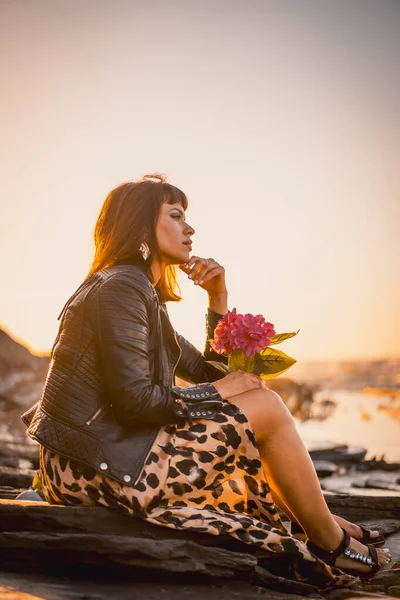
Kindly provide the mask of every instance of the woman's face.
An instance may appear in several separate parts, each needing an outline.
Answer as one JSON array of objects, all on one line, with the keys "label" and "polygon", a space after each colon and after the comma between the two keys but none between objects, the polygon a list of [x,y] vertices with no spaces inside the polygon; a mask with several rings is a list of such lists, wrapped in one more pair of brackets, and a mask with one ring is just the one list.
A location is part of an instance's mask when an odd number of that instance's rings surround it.
[{"label": "woman's face", "polygon": [[193,228],[185,222],[185,212],[180,204],[172,204],[164,203],[161,207],[159,219],[156,228],[156,237],[161,257],[161,261],[164,265],[183,264],[189,260],[192,248],[191,241],[191,237],[195,232]]}]

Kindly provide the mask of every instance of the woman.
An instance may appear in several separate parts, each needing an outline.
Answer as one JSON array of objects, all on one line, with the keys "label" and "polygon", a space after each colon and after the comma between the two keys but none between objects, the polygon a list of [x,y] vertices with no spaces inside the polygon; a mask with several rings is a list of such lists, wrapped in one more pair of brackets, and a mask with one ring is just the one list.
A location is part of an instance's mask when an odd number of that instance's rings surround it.
[{"label": "woman", "polygon": [[[95,258],[88,276],[62,309],[60,329],[53,347],[50,367],[40,402],[23,416],[29,435],[41,444],[41,471],[46,499],[52,504],[101,505],[116,509],[166,527],[229,535],[249,545],[249,550],[269,559],[268,566],[289,577],[323,586],[349,584],[353,574],[368,574],[390,561],[389,551],[367,547],[357,539],[363,536],[373,542],[378,532],[369,532],[331,515],[324,500],[312,462],[297,433],[291,416],[281,399],[256,375],[236,371],[226,376],[217,363],[226,360],[212,351],[208,341],[203,355],[172,328],[164,302],[180,300],[176,290],[176,266],[208,294],[207,339],[211,339],[218,320],[228,310],[224,268],[214,260],[191,256],[193,229],[186,221],[187,198],[180,190],[166,182],[164,176],[155,174],[118,186],[106,198],[95,228]],[[306,533],[307,544],[289,534],[282,523],[276,505]],[[188,387],[175,386],[175,375],[193,384]]]}]

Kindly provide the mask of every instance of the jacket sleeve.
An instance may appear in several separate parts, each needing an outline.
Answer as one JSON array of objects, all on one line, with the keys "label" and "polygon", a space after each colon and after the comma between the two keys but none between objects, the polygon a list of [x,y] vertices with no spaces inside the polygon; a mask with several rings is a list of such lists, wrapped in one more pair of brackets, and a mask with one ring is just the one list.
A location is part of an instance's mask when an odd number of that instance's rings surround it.
[{"label": "jacket sleeve", "polygon": [[[144,424],[159,425],[178,422],[182,418],[182,410],[186,408],[181,399],[187,392],[180,393],[181,389],[152,384],[149,361],[149,338],[150,334],[149,315],[154,305],[154,299],[149,282],[140,280],[144,275],[121,274],[112,276],[100,286],[97,295],[96,325],[98,350],[100,365],[116,419],[126,427],[137,427]],[[209,390],[202,390],[210,400],[217,397],[221,400],[216,389],[209,386]]]},{"label": "jacket sleeve", "polygon": [[181,357],[176,370],[176,375],[185,381],[192,383],[210,382],[218,380],[225,376],[225,372],[207,361],[212,361],[227,364],[227,357],[213,351],[210,345],[210,341],[214,336],[214,331],[219,320],[223,315],[208,309],[206,317],[206,340],[205,349],[203,354],[182,336],[177,334],[178,342],[182,351]]}]

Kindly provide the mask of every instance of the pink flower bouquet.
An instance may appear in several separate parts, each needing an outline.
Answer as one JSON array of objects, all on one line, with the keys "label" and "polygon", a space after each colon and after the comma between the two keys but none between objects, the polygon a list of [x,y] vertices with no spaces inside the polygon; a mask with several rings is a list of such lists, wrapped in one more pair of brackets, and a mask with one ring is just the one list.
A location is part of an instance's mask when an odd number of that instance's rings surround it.
[{"label": "pink flower bouquet", "polygon": [[240,314],[234,309],[220,319],[214,333],[214,339],[209,341],[214,352],[228,356],[228,371],[240,370],[254,373],[265,379],[272,379],[281,374],[293,365],[297,361],[280,351],[270,347],[297,335],[298,331],[290,333],[276,334],[273,323],[267,322],[262,315]]}]

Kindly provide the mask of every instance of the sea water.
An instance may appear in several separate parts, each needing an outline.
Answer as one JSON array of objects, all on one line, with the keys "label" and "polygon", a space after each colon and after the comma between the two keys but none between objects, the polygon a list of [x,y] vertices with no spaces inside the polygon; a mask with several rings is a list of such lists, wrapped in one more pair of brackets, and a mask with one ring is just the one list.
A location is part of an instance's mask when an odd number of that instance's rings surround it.
[{"label": "sea water", "polygon": [[317,402],[327,399],[336,402],[336,408],[329,417],[322,421],[312,419],[305,422],[296,421],[298,430],[304,442],[336,442],[367,449],[367,459],[384,454],[385,460],[389,462],[400,462],[400,398],[394,399],[387,395],[376,396],[360,392],[348,391],[331,391],[325,390],[314,394]]}]

